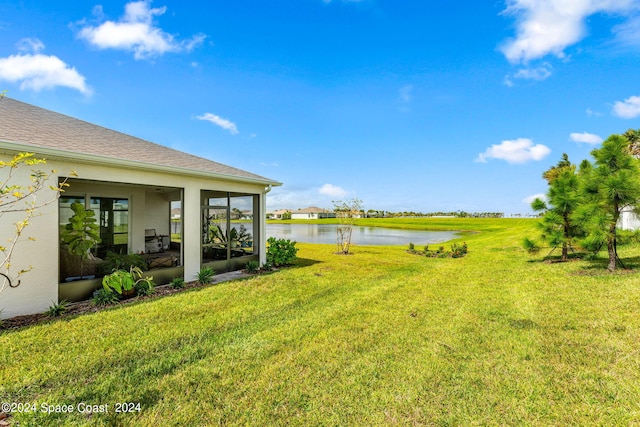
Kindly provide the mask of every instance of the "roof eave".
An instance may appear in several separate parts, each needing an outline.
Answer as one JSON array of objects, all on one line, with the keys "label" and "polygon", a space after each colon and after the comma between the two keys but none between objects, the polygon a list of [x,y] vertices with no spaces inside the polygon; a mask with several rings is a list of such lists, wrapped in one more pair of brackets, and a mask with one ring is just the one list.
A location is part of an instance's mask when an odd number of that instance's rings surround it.
[{"label": "roof eave", "polygon": [[276,186],[282,186],[281,182],[276,181],[265,178],[254,178],[203,171],[179,167],[174,167],[163,165],[110,157],[86,154],[40,146],[30,145],[12,141],[0,140],[0,150],[6,150],[12,152],[34,152],[46,158],[57,159],[70,160],[88,164],[117,166],[134,169],[174,174],[178,175],[216,179],[220,179],[229,181],[253,184]]}]

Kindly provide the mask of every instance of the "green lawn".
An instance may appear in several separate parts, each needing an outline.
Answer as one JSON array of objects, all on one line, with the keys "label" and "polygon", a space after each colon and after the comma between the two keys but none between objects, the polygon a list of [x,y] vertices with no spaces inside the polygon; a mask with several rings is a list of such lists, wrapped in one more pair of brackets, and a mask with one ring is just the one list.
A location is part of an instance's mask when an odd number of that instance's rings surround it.
[{"label": "green lawn", "polygon": [[[142,425],[288,425],[336,426],[351,425],[627,425],[640,423],[640,276],[636,271],[608,274],[600,262],[547,263],[526,255],[519,245],[523,235],[535,235],[533,219],[441,220],[375,220],[388,226],[475,230],[481,233],[465,236],[470,254],[460,259],[437,259],[410,255],[401,247],[354,247],[352,256],[333,255],[334,245],[298,244],[300,261],[294,268],[133,305],[0,334],[0,401],[35,403],[39,412],[15,414],[11,421],[26,425]],[[640,272],[640,245],[621,247],[623,259]],[[109,414],[79,414],[78,404],[109,405]],[[42,405],[73,405],[73,414],[48,414],[40,412]],[[140,402],[140,412],[115,413],[116,402]]]}]

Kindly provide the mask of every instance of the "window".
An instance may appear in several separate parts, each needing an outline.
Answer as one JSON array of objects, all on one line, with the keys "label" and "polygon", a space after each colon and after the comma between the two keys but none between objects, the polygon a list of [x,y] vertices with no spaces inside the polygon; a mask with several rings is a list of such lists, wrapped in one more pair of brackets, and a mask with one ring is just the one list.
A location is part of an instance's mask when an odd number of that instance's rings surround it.
[{"label": "window", "polygon": [[249,195],[231,195],[230,202],[231,211],[230,215],[231,219],[232,235],[231,243],[233,248],[237,248],[241,249],[244,255],[249,255],[253,253],[253,236],[254,232],[253,227],[253,196]]},{"label": "window", "polygon": [[129,241],[129,203],[128,199],[114,198],[90,197],[90,207],[96,214],[100,228],[100,236],[102,240],[97,249],[97,256],[101,258],[105,257],[107,252],[113,252],[121,254],[127,254]]},{"label": "window", "polygon": [[202,261],[206,262],[254,255],[254,235],[255,231],[254,216],[254,205],[257,200],[258,195],[251,195],[234,193],[207,191],[203,191],[202,220]]},{"label": "window", "polygon": [[82,203],[87,207],[95,212],[95,217],[100,228],[100,234],[101,242],[92,250],[98,258],[104,258],[107,252],[114,252],[124,254],[128,254],[129,240],[129,203],[128,199],[120,198],[114,198],[92,197],[87,200],[82,196],[65,196],[60,196],[59,203],[59,217],[61,230],[65,227],[73,213],[70,207],[72,203]]}]

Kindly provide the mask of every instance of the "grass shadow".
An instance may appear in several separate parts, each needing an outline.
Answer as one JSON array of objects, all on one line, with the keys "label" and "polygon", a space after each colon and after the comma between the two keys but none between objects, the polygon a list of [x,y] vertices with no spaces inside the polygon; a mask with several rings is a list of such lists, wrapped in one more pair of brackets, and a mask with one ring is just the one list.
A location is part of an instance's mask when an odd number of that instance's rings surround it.
[{"label": "grass shadow", "polygon": [[622,265],[618,264],[617,270],[615,272],[611,272],[607,269],[608,265],[608,258],[600,257],[593,259],[587,259],[588,264],[583,266],[577,274],[586,274],[590,275],[605,274],[623,274],[640,273],[640,256],[635,256],[633,257],[621,258]]},{"label": "grass shadow", "polygon": [[530,259],[526,261],[529,263],[556,263],[587,260],[586,258],[590,255],[585,252],[576,252],[574,253],[569,253],[567,261],[563,261],[560,254],[556,255],[548,255],[540,258]]},{"label": "grass shadow", "polygon": [[305,258],[296,258],[296,259],[292,265],[285,268],[301,268],[313,266],[313,265],[323,263],[323,261]]}]

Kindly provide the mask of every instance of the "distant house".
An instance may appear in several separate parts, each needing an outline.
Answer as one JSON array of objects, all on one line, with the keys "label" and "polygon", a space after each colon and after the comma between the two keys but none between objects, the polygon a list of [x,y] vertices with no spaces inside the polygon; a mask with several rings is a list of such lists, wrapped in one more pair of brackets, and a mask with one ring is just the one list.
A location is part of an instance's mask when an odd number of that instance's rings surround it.
[{"label": "distant house", "polygon": [[316,207],[309,207],[304,209],[300,209],[291,213],[291,219],[313,219],[336,218],[335,212],[320,208]]},{"label": "distant house", "polygon": [[636,230],[640,229],[640,219],[637,214],[634,213],[632,208],[628,207],[622,210],[618,223],[619,227],[624,230]]},{"label": "distant house", "polygon": [[336,211],[336,217],[341,218],[352,218],[357,219],[362,218],[366,218],[367,216],[364,210],[354,211],[338,211],[340,210]]},{"label": "distant house", "polygon": [[267,215],[267,219],[279,220],[284,219],[287,215],[291,213],[291,209],[281,209],[276,211],[268,212]]},{"label": "distant house", "polygon": [[[63,299],[80,300],[91,297],[93,290],[100,287],[100,279],[70,281],[79,264],[61,244],[60,231],[72,217],[71,203],[81,203],[96,213],[102,242],[91,250],[95,260],[104,259],[108,253],[143,254],[154,265],[164,267],[151,273],[158,284],[179,276],[190,282],[205,265],[219,272],[240,269],[250,260],[266,262],[266,196],[272,186],[282,185],[277,181],[134,137],[12,99],[5,98],[0,101],[0,161],[9,161],[16,153],[29,152],[48,161],[41,170],[50,171],[53,185],[66,179],[69,185],[56,203],[40,208],[25,232],[36,238],[36,243],[25,239],[14,248],[10,271],[0,271],[15,280],[15,272],[33,266],[32,270],[22,275],[20,285],[13,288],[6,285],[0,296],[0,309],[3,317],[44,312],[50,305]],[[21,217],[7,213],[0,224],[0,238],[4,241],[15,233],[15,223]],[[30,185],[28,166],[24,172],[14,177],[16,184]],[[56,194],[52,190],[41,198],[53,198]],[[242,222],[232,214],[241,211]],[[233,241],[234,236],[242,235],[242,240]],[[242,233],[230,233],[243,227]],[[169,234],[174,241],[168,245]]]}]

